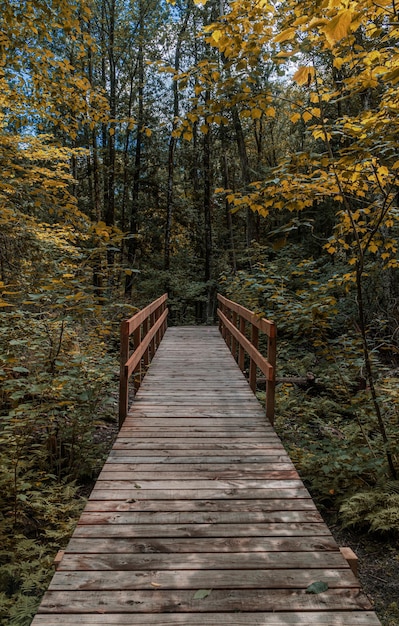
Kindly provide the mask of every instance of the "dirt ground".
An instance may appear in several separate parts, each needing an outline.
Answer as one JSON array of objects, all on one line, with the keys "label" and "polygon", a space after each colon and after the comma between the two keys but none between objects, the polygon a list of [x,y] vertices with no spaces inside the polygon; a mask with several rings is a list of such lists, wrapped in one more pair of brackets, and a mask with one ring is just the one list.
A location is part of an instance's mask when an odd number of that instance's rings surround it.
[{"label": "dirt ground", "polygon": [[359,559],[359,578],[365,592],[369,598],[383,626],[399,626],[399,538],[391,536],[382,537],[367,533],[361,533],[348,529],[342,529],[335,519],[334,514],[324,514],[325,520],[339,545],[351,547]]}]

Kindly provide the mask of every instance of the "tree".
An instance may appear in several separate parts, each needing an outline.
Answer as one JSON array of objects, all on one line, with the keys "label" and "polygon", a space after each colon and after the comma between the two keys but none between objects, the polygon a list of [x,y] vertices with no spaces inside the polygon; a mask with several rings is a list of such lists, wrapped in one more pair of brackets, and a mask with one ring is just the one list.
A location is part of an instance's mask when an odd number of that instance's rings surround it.
[{"label": "tree", "polygon": [[[228,14],[207,29],[209,42],[220,50],[237,73],[241,71],[242,83],[239,93],[230,97],[229,104],[233,111],[237,100],[247,105],[249,116],[257,119],[269,105],[269,115],[274,115],[277,103],[291,108],[290,121],[293,127],[305,128],[305,144],[300,152],[283,154],[278,164],[272,168],[269,175],[252,184],[250,193],[228,193],[228,199],[237,208],[248,207],[264,216],[276,209],[300,211],[333,203],[336,220],[334,232],[325,248],[332,255],[342,249],[352,270],[341,276],[346,284],[353,282],[356,286],[359,325],[362,339],[366,374],[381,434],[387,450],[387,459],[391,474],[396,477],[385,424],[376,391],[370,355],[364,299],[364,283],[370,264],[379,264],[382,270],[397,267],[397,245],[393,233],[398,220],[397,193],[399,163],[397,159],[396,142],[397,126],[396,87],[399,73],[397,57],[391,52],[397,41],[396,6],[388,0],[378,4],[367,2],[358,5],[331,1],[317,4],[297,2],[293,0],[274,7],[266,2],[232,2]],[[297,86],[291,93],[285,88],[274,94],[270,89],[255,100],[250,67],[257,67],[260,59],[275,63],[279,70],[297,65],[293,78]]]}]

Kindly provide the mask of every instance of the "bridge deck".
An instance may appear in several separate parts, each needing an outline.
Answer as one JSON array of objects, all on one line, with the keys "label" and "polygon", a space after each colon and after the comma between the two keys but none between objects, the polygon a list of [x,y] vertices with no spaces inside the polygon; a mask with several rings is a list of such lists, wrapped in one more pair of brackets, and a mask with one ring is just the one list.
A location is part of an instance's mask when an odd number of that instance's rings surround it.
[{"label": "bridge deck", "polygon": [[[380,624],[356,579],[315,507],[272,427],[266,423],[263,411],[215,327],[169,328],[88,502],[59,567],[33,621],[33,626],[101,625],[280,626],[376,626]],[[318,594],[307,593],[307,587],[318,580],[328,583],[328,590]]]}]

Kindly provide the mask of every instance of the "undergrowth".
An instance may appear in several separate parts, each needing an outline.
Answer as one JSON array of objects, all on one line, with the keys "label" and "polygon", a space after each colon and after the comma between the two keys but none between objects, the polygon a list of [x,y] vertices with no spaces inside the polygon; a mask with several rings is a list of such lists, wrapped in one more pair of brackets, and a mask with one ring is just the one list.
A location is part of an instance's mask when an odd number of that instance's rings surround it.
[{"label": "undergrowth", "polygon": [[99,428],[115,420],[115,401],[111,397],[116,385],[117,358],[108,351],[102,332],[104,327],[94,323],[93,317],[85,322],[69,316],[51,315],[14,309],[1,315],[0,334],[0,376],[2,384],[0,398],[0,623],[12,626],[26,626],[30,624],[54,570],[52,564],[57,551],[64,547],[84,505],[81,488],[90,483],[101,468],[105,454],[102,444],[95,444],[93,437]]}]

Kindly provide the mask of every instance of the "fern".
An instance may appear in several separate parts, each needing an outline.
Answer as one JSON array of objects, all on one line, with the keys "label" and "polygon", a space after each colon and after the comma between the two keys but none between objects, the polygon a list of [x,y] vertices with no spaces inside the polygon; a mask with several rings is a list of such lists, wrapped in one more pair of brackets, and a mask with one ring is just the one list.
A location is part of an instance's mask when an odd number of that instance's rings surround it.
[{"label": "fern", "polygon": [[37,597],[21,595],[19,599],[18,603],[14,604],[10,611],[10,617],[9,626],[28,626],[30,625],[38,607],[39,601]]},{"label": "fern", "polygon": [[371,532],[395,532],[399,533],[399,493],[392,491],[392,480],[387,489],[382,490],[377,487],[372,490],[367,490],[357,493],[346,500],[340,507],[340,514],[342,518],[344,526],[359,526],[368,527]]}]

